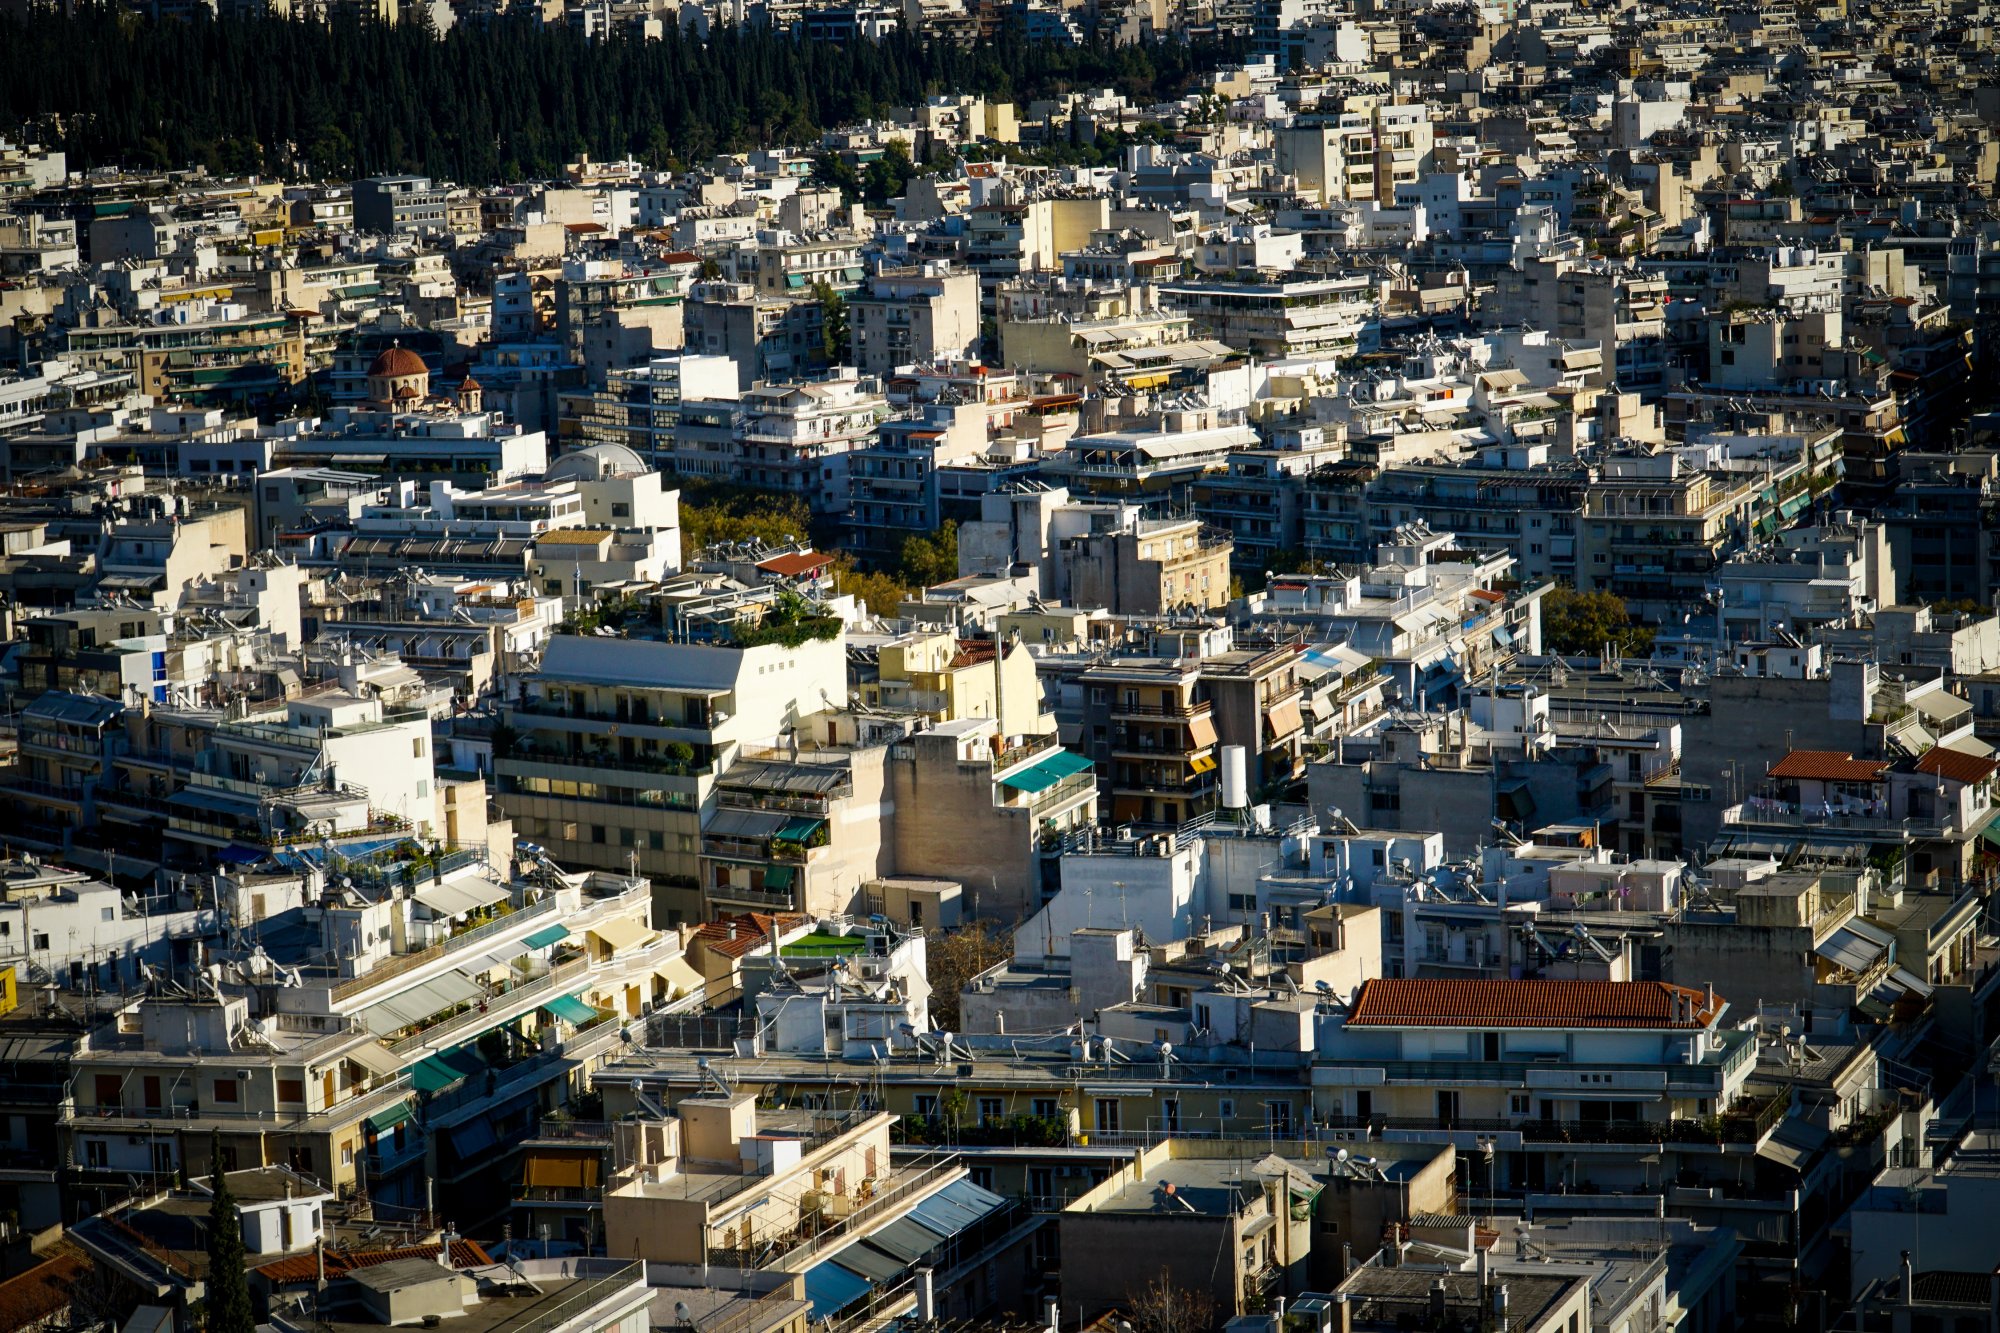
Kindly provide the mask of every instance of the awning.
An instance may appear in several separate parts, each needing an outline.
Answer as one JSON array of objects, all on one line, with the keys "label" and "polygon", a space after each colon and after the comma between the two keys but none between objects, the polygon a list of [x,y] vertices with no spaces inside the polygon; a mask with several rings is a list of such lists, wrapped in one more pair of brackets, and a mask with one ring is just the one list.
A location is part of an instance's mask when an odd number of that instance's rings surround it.
[{"label": "awning", "polygon": [[1847,926],[1843,926],[1814,949],[1816,955],[1852,972],[1865,973],[1887,952],[1885,946],[1869,939]]},{"label": "awning", "polygon": [[455,970],[471,976],[482,976],[502,967],[511,967],[513,960],[524,953],[525,946],[517,943],[489,951],[455,965]]},{"label": "awning", "polygon": [[870,1234],[866,1239],[866,1244],[883,1252],[907,1266],[914,1264],[943,1244],[947,1237],[937,1232],[913,1216],[906,1216]]},{"label": "awning", "polygon": [[449,972],[408,989],[362,1010],[358,1016],[369,1030],[378,1034],[394,1032],[417,1024],[442,1011],[483,996],[487,992],[482,985],[456,972]]},{"label": "awning", "polygon": [[510,896],[509,888],[478,875],[471,875],[436,883],[427,883],[416,889],[412,896],[438,916],[459,916],[503,900]]},{"label": "awning", "polygon": [[836,1257],[841,1266],[878,1286],[893,1283],[907,1271],[908,1263],[880,1250],[861,1244],[856,1244],[839,1251]]},{"label": "awning", "polygon": [[776,836],[779,830],[791,822],[791,818],[783,813],[729,808],[722,808],[715,811],[701,830],[705,836],[753,840],[764,840]]},{"label": "awning", "polygon": [[790,889],[795,881],[796,868],[788,865],[772,865],[764,871],[763,884],[765,888]]},{"label": "awning", "polygon": [[576,996],[561,996],[547,1002],[543,1007],[553,1016],[576,1025],[594,1022],[601,1016],[600,1011]]},{"label": "awning", "polygon": [[226,864],[243,865],[253,864],[267,858],[268,852],[264,850],[233,844],[220,849],[216,854],[217,859]]},{"label": "awning", "polygon": [[1190,761],[1190,769],[1196,773],[1206,773],[1218,769],[1218,761],[1211,755],[1196,755]]},{"label": "awning", "polygon": [[2000,850],[2000,813],[1991,818],[1980,830],[1979,837],[1995,850]]},{"label": "awning", "polygon": [[569,933],[567,927],[560,925],[552,925],[540,929],[527,936],[522,942],[523,950],[536,949],[548,946],[568,937]]},{"label": "awning", "polygon": [[956,1235],[1006,1205],[1003,1197],[962,1178],[947,1186],[912,1209],[910,1214],[927,1226],[947,1236]]},{"label": "awning", "polygon": [[406,1102],[398,1104],[367,1119],[366,1124],[369,1131],[378,1135],[388,1132],[411,1118],[414,1109]]},{"label": "awning", "polygon": [[1034,767],[1055,773],[1060,778],[1067,778],[1090,770],[1093,766],[1092,761],[1085,756],[1065,750],[1058,751],[1038,761]]},{"label": "awning", "polygon": [[1061,778],[1043,769],[1038,763],[1017,770],[998,779],[1000,785],[1016,790],[1032,793],[1037,793],[1055,785]]},{"label": "awning", "polygon": [[401,1071],[402,1064],[394,1055],[379,1044],[372,1042],[347,1052],[345,1058],[377,1077],[392,1077]]},{"label": "awning", "polygon": [[497,1146],[497,1138],[490,1122],[483,1118],[476,1118],[450,1131],[451,1147],[461,1160],[471,1159]]},{"label": "awning", "polygon": [[874,1287],[870,1281],[832,1261],[824,1261],[804,1273],[804,1290],[811,1307],[811,1315],[814,1320],[829,1319],[865,1296]]},{"label": "awning", "polygon": [[434,1093],[463,1079],[486,1071],[487,1063],[472,1046],[467,1045],[421,1060],[411,1071],[413,1081],[420,1092]]},{"label": "awning", "polygon": [[1188,724],[1192,742],[1191,748],[1200,748],[1217,744],[1218,737],[1212,717],[1205,714],[1190,719]]},{"label": "awning", "polygon": [[590,926],[587,932],[596,936],[614,950],[628,949],[656,934],[651,927],[631,917],[618,917]]},{"label": "awning", "polygon": [[804,843],[826,824],[826,820],[815,817],[800,817],[792,820],[781,827],[774,835],[776,839],[800,843]]},{"label": "awning", "polygon": [[524,1170],[523,1185],[533,1188],[564,1188],[579,1189],[594,1188],[600,1183],[601,1167],[597,1151],[564,1151],[536,1149],[527,1154]]},{"label": "awning", "polygon": [[703,993],[706,987],[705,979],[682,957],[675,957],[655,965],[653,973],[679,995],[687,995]]},{"label": "awning", "polygon": [[1280,740],[1302,729],[1303,723],[1300,698],[1295,695],[1271,705],[1267,715],[1272,740]]}]

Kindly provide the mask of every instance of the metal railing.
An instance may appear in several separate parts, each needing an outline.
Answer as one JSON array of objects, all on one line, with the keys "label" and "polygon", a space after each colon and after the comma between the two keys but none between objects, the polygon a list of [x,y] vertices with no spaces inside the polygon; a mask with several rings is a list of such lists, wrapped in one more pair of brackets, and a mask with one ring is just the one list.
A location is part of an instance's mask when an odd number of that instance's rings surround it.
[{"label": "metal railing", "polygon": [[951,1176],[963,1174],[964,1169],[953,1156],[917,1171],[892,1185],[833,1225],[762,1266],[792,1272],[801,1271],[801,1266],[828,1249],[844,1243],[863,1233],[863,1226],[920,1194],[927,1194]]},{"label": "metal railing", "polygon": [[552,896],[513,911],[502,917],[460,933],[443,942],[412,953],[394,956],[362,975],[336,985],[332,990],[332,999],[341,1001],[366,992],[398,976],[472,946],[489,940],[504,930],[554,913],[559,905]]},{"label": "metal railing", "polygon": [[498,1015],[515,1009],[525,1001],[535,1001],[563,988],[566,982],[586,975],[591,969],[587,959],[580,957],[557,966],[542,976],[513,986],[484,1000],[444,1021],[422,1029],[389,1045],[390,1052],[403,1059],[422,1049],[448,1044],[452,1035],[471,1030],[481,1030],[511,1020]]}]

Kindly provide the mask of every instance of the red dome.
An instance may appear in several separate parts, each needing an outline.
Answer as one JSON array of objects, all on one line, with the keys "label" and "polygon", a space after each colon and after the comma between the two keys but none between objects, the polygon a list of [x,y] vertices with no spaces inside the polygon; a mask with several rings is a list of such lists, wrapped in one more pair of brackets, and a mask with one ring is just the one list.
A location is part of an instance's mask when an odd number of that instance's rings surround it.
[{"label": "red dome", "polygon": [[392,346],[376,357],[367,371],[368,377],[402,378],[416,376],[428,376],[429,370],[422,358],[415,353],[397,346]]}]

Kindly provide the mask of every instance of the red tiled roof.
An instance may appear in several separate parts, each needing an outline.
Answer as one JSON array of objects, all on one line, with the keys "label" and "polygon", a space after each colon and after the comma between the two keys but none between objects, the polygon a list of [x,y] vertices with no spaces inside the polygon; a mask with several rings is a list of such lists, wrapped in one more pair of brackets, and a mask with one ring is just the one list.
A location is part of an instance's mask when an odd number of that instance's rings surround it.
[{"label": "red tiled roof", "polygon": [[1469,592],[1469,597],[1491,602],[1503,602],[1507,599],[1505,594],[1498,591],[1486,589],[1474,589]]},{"label": "red tiled roof", "polygon": [[[417,1258],[437,1259],[442,1251],[439,1243],[381,1250],[355,1251],[328,1250],[324,1257],[326,1274],[329,1279],[358,1269],[370,1267],[395,1260]],[[317,1280],[319,1260],[311,1253],[286,1257],[261,1266],[256,1271],[272,1283],[278,1285]],[[485,1267],[495,1262],[477,1242],[461,1239],[453,1242],[452,1251],[454,1266],[460,1268]]]},{"label": "red tiled roof", "polygon": [[[1695,1028],[1705,1026],[1714,1015],[1705,1011],[1705,993],[1664,983],[1573,980],[1375,979],[1364,982],[1346,1021],[1351,1026],[1455,1026],[1557,1028]],[[1684,998],[1693,1001],[1694,1018],[1676,1017],[1676,1003]]]},{"label": "red tiled roof", "polygon": [[[774,924],[781,938],[786,931],[810,924],[810,919],[802,914],[788,913],[776,915],[752,912],[721,918],[704,924],[697,929],[694,936],[711,950],[729,958],[742,958],[758,947],[767,947]],[[736,931],[735,939],[729,938],[732,926]]]},{"label": "red tiled roof", "polygon": [[78,1254],[64,1252],[0,1284],[0,1330],[9,1331],[24,1328],[50,1318],[69,1307],[76,1285],[91,1271],[90,1261]]},{"label": "red tiled roof", "polygon": [[1856,759],[1844,751],[1794,750],[1769,769],[1768,775],[1775,778],[1832,781],[1869,782],[1878,781],[1889,766],[1885,761]]},{"label": "red tiled roof", "polygon": [[1939,776],[1963,784],[1973,784],[1992,776],[2000,766],[1994,759],[1942,747],[1935,747],[1916,762],[1918,771]]},{"label": "red tiled roof", "polygon": [[817,571],[832,563],[831,557],[817,552],[783,554],[757,563],[758,569],[785,577],[793,577]]}]

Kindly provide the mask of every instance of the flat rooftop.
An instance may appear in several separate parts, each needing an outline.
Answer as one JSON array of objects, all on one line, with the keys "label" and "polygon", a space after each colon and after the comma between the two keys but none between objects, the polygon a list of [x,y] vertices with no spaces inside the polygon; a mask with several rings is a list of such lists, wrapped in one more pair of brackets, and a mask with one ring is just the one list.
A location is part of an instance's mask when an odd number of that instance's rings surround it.
[{"label": "flat rooftop", "polygon": [[1252,1172],[1253,1160],[1241,1158],[1184,1158],[1165,1161],[1150,1169],[1142,1181],[1127,1177],[1121,1190],[1086,1211],[1097,1213],[1146,1213],[1189,1214],[1220,1218],[1237,1213],[1248,1198],[1262,1193],[1263,1180]]}]

